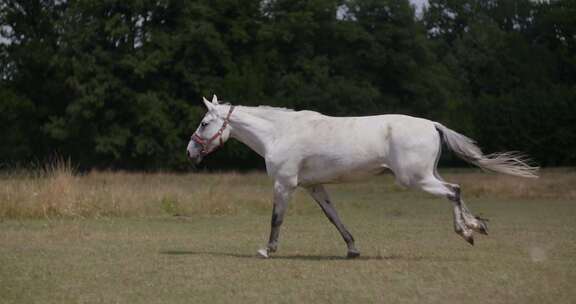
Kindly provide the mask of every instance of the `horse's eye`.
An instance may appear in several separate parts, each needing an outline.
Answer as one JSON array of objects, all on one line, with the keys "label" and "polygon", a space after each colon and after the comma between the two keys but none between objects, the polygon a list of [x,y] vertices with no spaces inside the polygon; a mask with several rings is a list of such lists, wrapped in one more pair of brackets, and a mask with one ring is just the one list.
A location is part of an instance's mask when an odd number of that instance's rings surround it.
[{"label": "horse's eye", "polygon": [[201,122],[201,127],[204,127],[208,125],[208,122]]}]

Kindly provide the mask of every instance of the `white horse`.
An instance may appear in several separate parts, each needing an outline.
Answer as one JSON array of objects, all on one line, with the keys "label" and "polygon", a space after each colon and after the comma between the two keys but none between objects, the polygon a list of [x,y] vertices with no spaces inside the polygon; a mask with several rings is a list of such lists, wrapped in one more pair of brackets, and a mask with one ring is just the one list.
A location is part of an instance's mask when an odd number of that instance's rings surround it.
[{"label": "white horse", "polygon": [[237,106],[219,104],[216,95],[211,102],[203,98],[208,111],[186,148],[188,156],[197,162],[232,137],[244,143],[264,158],[268,175],[274,180],[274,202],[269,241],[266,248],[258,250],[259,255],[266,257],[277,250],[279,232],[290,197],[298,185],[306,189],[341,234],[348,248],[347,256],[351,258],[359,256],[353,237],[340,220],[323,184],[344,182],[374,175],[389,169],[393,172],[398,183],[409,188],[418,189],[447,199],[453,203],[454,230],[473,246],[473,232],[488,234],[485,220],[472,215],[462,200],[459,185],[446,182],[438,174],[436,167],[441,151],[442,141],[461,158],[485,170],[523,177],[536,178],[538,167],[529,166],[521,154],[508,152],[484,155],[472,140],[434,121],[402,115],[384,115],[360,117],[330,117],[311,111],[300,111],[262,106],[258,107]]}]

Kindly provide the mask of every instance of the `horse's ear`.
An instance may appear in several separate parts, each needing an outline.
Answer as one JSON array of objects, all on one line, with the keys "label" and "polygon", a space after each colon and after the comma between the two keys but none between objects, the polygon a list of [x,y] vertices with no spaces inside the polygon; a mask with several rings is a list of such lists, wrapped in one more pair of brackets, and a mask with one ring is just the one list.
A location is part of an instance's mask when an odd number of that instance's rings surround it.
[{"label": "horse's ear", "polygon": [[218,101],[217,97],[214,93],[212,100],[212,102],[214,105],[218,105],[219,104]]},{"label": "horse's ear", "polygon": [[203,98],[203,102],[208,110],[211,111],[213,110],[214,106],[211,102],[204,97],[201,98]]}]

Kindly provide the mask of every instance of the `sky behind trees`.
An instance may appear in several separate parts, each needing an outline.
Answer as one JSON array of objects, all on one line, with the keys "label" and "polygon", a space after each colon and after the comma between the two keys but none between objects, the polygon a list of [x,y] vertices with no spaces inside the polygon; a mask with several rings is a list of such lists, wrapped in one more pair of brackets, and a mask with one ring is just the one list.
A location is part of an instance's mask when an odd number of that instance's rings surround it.
[{"label": "sky behind trees", "polygon": [[422,11],[427,4],[429,2],[426,0],[410,0],[410,1],[416,8],[418,12]]}]

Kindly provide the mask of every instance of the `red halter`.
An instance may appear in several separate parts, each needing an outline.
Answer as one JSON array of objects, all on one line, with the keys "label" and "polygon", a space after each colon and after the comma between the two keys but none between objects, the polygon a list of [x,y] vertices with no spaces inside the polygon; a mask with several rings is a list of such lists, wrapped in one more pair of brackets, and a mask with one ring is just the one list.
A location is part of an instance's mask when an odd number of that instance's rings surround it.
[{"label": "red halter", "polygon": [[[199,155],[204,156],[212,152],[217,149],[223,145],[222,135],[227,126],[228,126],[230,117],[235,107],[236,106],[230,106],[230,109],[224,121],[222,126],[217,133],[207,140],[201,137],[195,133],[192,135],[191,140],[199,144],[202,148]],[[211,150],[208,150],[210,145],[214,141],[219,138],[220,144]]]}]

